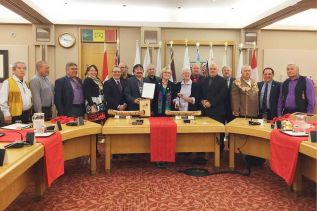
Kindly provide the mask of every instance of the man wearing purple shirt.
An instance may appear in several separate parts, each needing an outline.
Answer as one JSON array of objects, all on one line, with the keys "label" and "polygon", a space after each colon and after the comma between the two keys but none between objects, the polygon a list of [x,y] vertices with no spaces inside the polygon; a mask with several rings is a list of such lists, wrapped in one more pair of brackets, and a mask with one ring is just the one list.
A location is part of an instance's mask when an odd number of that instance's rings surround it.
[{"label": "man wearing purple shirt", "polygon": [[315,100],[314,85],[312,80],[306,77],[299,75],[299,67],[295,64],[289,64],[287,67],[287,74],[289,78],[285,80],[281,86],[279,99],[278,104],[278,116],[288,113],[301,112],[308,113],[312,113],[315,105]]},{"label": "man wearing purple shirt", "polygon": [[67,115],[65,116],[79,117],[84,115],[84,95],[82,83],[81,79],[77,77],[77,70],[78,72],[77,64],[71,62],[66,64],[66,76],[58,79],[55,82],[55,92],[54,101],[58,112],[58,116]]}]

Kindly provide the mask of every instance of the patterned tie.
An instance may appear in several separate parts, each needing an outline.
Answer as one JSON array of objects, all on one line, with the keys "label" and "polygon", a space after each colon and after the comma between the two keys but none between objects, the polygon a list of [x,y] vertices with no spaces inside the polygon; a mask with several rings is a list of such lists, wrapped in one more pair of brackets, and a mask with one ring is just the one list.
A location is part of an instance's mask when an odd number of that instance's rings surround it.
[{"label": "patterned tie", "polygon": [[265,87],[264,94],[262,102],[262,111],[266,111],[267,109],[267,101],[268,87],[268,83],[265,83]]}]

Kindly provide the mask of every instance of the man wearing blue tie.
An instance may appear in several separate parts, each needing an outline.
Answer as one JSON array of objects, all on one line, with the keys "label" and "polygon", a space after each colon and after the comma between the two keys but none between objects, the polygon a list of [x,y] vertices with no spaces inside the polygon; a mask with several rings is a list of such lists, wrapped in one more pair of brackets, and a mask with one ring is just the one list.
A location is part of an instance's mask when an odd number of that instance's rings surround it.
[{"label": "man wearing blue tie", "polygon": [[277,117],[277,105],[279,97],[280,89],[280,83],[276,81],[273,80],[274,74],[274,70],[269,67],[265,67],[263,71],[263,81],[258,83],[259,91],[260,89],[259,100],[259,104],[260,118],[262,118],[264,114],[268,118],[266,119],[271,120],[275,117]]}]

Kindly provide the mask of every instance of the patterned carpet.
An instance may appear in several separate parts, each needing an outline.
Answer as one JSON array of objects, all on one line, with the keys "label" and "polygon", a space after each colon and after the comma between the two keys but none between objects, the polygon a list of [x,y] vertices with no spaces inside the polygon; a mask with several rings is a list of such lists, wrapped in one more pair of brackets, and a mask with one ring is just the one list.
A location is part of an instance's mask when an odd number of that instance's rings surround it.
[{"label": "patterned carpet", "polygon": [[[77,159],[66,162],[66,170],[65,175],[58,179],[51,188],[46,191],[41,201],[37,202],[32,199],[33,187],[30,187],[11,204],[8,210],[114,210],[122,211],[147,210],[245,210],[316,210],[316,184],[304,179],[304,192],[296,198],[293,193],[288,191],[286,184],[278,177],[271,172],[268,166],[252,168],[251,177],[231,174],[222,174],[203,177],[191,177],[177,171],[192,167],[207,167],[210,171],[212,166],[192,165],[193,155],[177,155],[177,164],[169,164],[166,169],[157,169],[154,164],[149,162],[149,155],[123,155],[115,158],[112,163],[112,175],[105,175],[103,157],[98,158],[97,168],[99,172],[94,176],[89,176],[89,166],[85,159]],[[222,162],[226,163],[229,155],[225,154]]]}]

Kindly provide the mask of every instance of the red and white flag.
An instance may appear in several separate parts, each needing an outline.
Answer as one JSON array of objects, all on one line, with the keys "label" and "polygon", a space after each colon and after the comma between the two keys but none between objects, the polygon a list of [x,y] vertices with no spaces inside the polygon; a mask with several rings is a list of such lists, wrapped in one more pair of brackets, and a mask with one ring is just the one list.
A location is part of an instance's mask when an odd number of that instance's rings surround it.
[{"label": "red and white flag", "polygon": [[107,55],[107,51],[105,48],[103,58],[102,74],[102,81],[105,81],[108,77],[108,66]]},{"label": "red and white flag", "polygon": [[258,81],[258,74],[257,63],[255,50],[253,50],[253,52],[251,62],[251,70],[252,68],[251,73],[251,78],[255,80],[256,81]]}]

